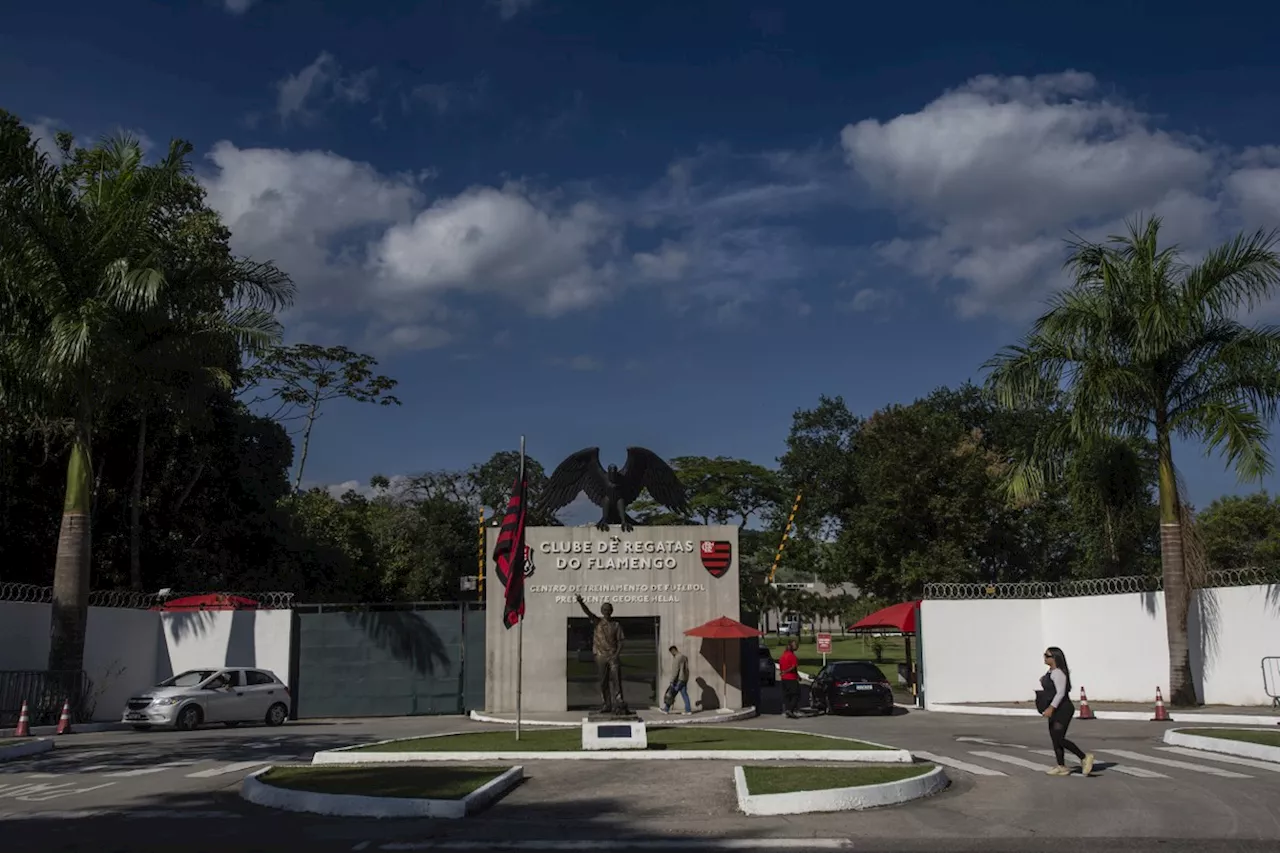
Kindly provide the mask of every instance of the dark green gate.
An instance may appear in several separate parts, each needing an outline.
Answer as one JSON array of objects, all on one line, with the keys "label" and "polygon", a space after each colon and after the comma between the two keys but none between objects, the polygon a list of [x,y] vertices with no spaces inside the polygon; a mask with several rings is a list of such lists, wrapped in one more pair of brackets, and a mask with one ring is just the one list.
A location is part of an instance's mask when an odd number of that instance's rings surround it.
[{"label": "dark green gate", "polygon": [[296,605],[294,718],[459,714],[484,707],[484,609],[478,604],[438,603],[412,603],[387,605]]}]

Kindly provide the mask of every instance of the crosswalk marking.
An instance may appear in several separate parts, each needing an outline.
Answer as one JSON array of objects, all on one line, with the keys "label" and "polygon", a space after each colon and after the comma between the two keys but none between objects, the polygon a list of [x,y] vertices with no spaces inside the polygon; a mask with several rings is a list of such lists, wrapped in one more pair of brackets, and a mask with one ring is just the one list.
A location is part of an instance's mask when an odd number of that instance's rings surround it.
[{"label": "crosswalk marking", "polygon": [[260,761],[245,761],[221,766],[186,774],[186,778],[212,778],[221,775],[247,770],[251,768],[260,766],[264,763]]},{"label": "crosswalk marking", "polygon": [[1203,751],[1180,747],[1169,747],[1155,747],[1162,751],[1185,756],[1198,758],[1268,770],[1274,772],[1280,773],[1280,763],[1219,754],[1211,754]]},{"label": "crosswalk marking", "polygon": [[929,761],[976,775],[983,776],[994,776],[1001,777],[1008,775],[1003,772],[989,769],[975,764],[928,752],[915,751],[913,755]]},{"label": "crosswalk marking", "polygon": [[1225,770],[1219,768],[1152,756],[1145,756],[1139,753],[1122,750],[1099,750],[1105,753],[1136,761],[1166,766],[1225,778],[1244,779],[1253,778],[1247,775]]},{"label": "crosswalk marking", "polygon": [[1002,762],[1029,769],[1042,771],[1046,771],[1050,769],[1050,765],[1040,763],[1013,756],[1004,755],[999,753],[987,751],[971,751],[969,754],[980,757]]},{"label": "crosswalk marking", "polygon": [[188,761],[167,762],[152,766],[104,774],[107,778],[128,778],[152,774],[166,771],[178,767],[189,766],[197,762],[188,760]]},{"label": "crosswalk marking", "polygon": [[[1132,767],[1106,762],[1108,766],[1095,769],[1095,776],[1098,771],[1110,773],[1114,772],[1139,778],[1157,778],[1168,779],[1168,775],[1138,767]],[[1057,758],[1055,753],[1051,750],[1036,750],[1034,753]]]}]

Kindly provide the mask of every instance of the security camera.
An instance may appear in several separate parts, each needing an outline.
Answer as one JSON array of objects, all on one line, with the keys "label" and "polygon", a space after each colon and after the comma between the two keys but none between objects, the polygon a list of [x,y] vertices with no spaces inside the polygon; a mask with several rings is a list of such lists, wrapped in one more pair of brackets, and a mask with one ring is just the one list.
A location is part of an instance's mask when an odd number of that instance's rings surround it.
[{"label": "security camera", "polygon": [[170,596],[172,593],[172,588],[163,588],[157,593],[158,597],[163,598]]}]

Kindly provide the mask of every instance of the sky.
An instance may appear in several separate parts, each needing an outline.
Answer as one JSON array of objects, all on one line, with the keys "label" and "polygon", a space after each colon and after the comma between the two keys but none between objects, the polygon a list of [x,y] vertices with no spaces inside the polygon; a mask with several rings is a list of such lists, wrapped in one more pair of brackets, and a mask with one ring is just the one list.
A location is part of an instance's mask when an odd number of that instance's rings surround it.
[{"label": "sky", "polygon": [[[286,320],[288,339],[369,351],[398,383],[399,408],[335,403],[316,425],[305,481],[326,486],[473,464],[527,436],[529,453],[549,468],[579,448],[598,445],[607,464],[639,444],[665,456],[726,455],[774,465],[796,410],[840,394],[858,415],[982,377],[983,360],[1018,338],[1065,278],[1061,267],[1070,233],[1102,239],[1138,213],[1164,217],[1164,234],[1192,256],[1240,230],[1280,227],[1280,67],[1273,52],[1280,6],[1246,1],[1229,14],[1195,3],[1078,2],[1070,8],[1024,2],[877,4],[735,0],[612,2],[585,0],[177,0],[11,4],[0,23],[0,103],[48,141],[61,128],[85,141],[126,129],[160,152],[174,136],[194,143],[194,166],[241,253],[280,264],[299,288]],[[1193,504],[1251,489],[1195,444],[1176,450]]]}]

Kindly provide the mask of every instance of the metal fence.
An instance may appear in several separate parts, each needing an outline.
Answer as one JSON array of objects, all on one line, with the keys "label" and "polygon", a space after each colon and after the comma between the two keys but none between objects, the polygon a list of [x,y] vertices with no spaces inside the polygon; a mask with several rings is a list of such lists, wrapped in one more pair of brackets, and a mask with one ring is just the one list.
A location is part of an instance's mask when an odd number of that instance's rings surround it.
[{"label": "metal fence", "polygon": [[[1162,578],[1158,575],[1082,579],[1058,582],[982,583],[929,583],[924,586],[924,598],[935,600],[1025,599],[1060,598],[1119,594],[1159,592],[1162,588]],[[1215,588],[1280,583],[1280,569],[1244,568],[1208,572],[1203,582],[1197,585],[1203,588]]]},{"label": "metal fence", "polygon": [[[206,592],[172,592],[162,597],[157,593],[145,593],[128,590],[96,590],[89,593],[88,606],[135,609],[156,609],[168,602],[194,595],[216,595],[228,597],[242,597],[256,601],[259,609],[289,609],[293,607],[294,594],[289,592],[239,592],[219,591],[215,593]],[[6,582],[0,584],[0,602],[51,603],[53,599],[53,587],[29,584]]]},{"label": "metal fence", "polygon": [[83,722],[91,718],[93,711],[90,679],[84,672],[34,671],[23,670],[19,671],[0,671],[0,727],[16,727],[24,700],[28,706],[29,724],[33,726],[57,724],[64,701],[71,704],[70,714],[73,722]]}]

